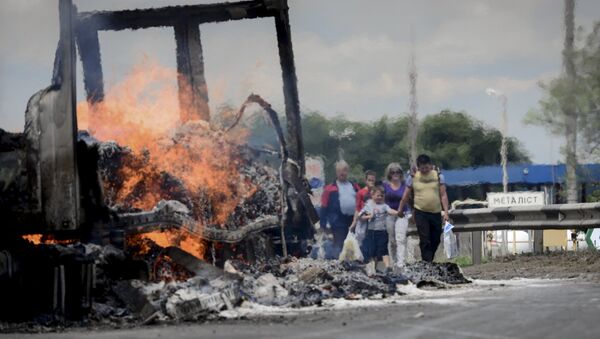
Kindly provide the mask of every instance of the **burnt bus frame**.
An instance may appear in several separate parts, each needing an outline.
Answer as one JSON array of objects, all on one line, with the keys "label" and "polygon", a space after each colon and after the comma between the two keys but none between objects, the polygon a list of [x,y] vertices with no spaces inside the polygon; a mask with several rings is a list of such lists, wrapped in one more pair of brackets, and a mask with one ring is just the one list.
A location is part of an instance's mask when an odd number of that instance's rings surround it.
[{"label": "burnt bus frame", "polygon": [[116,31],[128,29],[133,30],[156,27],[172,27],[175,35],[180,102],[186,86],[190,87],[192,100],[200,107],[195,116],[182,116],[181,120],[194,119],[209,119],[207,106],[208,97],[203,60],[199,25],[206,23],[216,23],[237,20],[272,17],[274,20],[282,75],[285,112],[287,120],[288,144],[291,159],[297,163],[303,175],[304,167],[304,152],[296,73],[292,45],[287,0],[254,0],[231,3],[220,3],[115,11],[82,12],[77,15],[76,30],[77,43],[83,67],[84,83],[88,102],[93,104],[103,100],[104,96],[103,79],[98,31],[105,30]]},{"label": "burnt bus frame", "polygon": [[289,162],[294,165],[286,172],[299,180],[304,177],[304,150],[297,84],[291,37],[287,0],[258,0],[235,2],[114,11],[78,12],[71,0],[59,0],[60,38],[57,49],[51,86],[35,94],[30,100],[26,114],[25,136],[30,144],[27,154],[27,172],[31,198],[30,208],[26,211],[10,211],[9,224],[15,223],[17,233],[44,233],[79,230],[83,224],[97,223],[81,195],[85,172],[78,163],[75,70],[76,46],[81,59],[87,101],[91,106],[104,100],[104,87],[98,31],[130,29],[134,30],[153,27],[172,27],[175,33],[180,105],[189,105],[182,99],[187,96],[197,110],[179,118],[184,122],[191,119],[209,119],[207,86],[205,79],[199,25],[205,23],[214,23],[227,21],[270,17],[274,18],[283,83]]}]

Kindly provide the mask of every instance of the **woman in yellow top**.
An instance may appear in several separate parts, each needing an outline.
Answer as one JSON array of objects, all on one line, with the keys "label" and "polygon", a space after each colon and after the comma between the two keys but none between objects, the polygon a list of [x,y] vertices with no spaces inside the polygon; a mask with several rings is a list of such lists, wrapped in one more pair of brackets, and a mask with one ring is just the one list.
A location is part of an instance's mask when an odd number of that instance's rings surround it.
[{"label": "woman in yellow top", "polygon": [[430,157],[424,154],[417,156],[417,171],[413,177],[409,177],[406,181],[407,188],[404,193],[398,210],[400,217],[403,217],[404,208],[412,192],[414,192],[414,216],[418,234],[422,260],[432,262],[436,251],[440,243],[443,226],[441,221],[448,222],[448,200],[444,176],[433,168]]}]

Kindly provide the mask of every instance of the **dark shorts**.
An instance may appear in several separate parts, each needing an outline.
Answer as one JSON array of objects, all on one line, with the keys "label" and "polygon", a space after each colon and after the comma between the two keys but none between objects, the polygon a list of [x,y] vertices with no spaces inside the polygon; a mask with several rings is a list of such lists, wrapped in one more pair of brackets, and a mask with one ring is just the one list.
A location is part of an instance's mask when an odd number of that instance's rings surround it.
[{"label": "dark shorts", "polygon": [[368,230],[362,244],[361,249],[365,262],[373,258],[381,259],[384,256],[388,256],[388,236],[387,231],[383,230],[379,231],[373,230]]}]

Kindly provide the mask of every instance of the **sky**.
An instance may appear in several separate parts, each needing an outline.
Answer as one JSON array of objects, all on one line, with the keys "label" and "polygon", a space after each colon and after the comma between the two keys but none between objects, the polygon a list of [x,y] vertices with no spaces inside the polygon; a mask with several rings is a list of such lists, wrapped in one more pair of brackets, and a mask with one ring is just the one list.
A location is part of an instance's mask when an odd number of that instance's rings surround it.
[{"label": "sky", "polygon": [[[562,136],[551,135],[541,128],[523,125],[522,120],[527,111],[535,108],[542,95],[538,82],[548,80],[561,73],[562,19],[563,0],[462,0],[458,1],[440,0],[403,1],[397,0],[289,0],[291,29],[301,106],[303,112],[318,111],[328,116],[342,115],[352,120],[369,121],[385,115],[396,118],[408,112],[408,67],[413,31],[418,77],[417,90],[420,116],[437,113],[445,109],[464,111],[492,127],[501,127],[501,103],[485,94],[488,86],[504,93],[508,98],[508,135],[521,141],[535,163],[554,163],[561,160]],[[200,25],[210,105],[213,110],[224,104],[239,106],[250,93],[258,93],[281,111],[283,106],[282,84],[273,18]],[[58,37],[58,19],[57,0],[3,0],[0,6],[0,128],[11,131],[22,131],[24,123],[24,112],[29,97],[50,84],[54,54]],[[175,45],[173,31],[167,27],[134,31],[100,32],[100,42],[106,88],[120,80],[133,65],[147,56],[166,66],[175,68]],[[206,3],[219,1],[165,0],[106,0],[100,1],[80,0],[74,1],[80,11],[130,9],[182,4]],[[595,21],[600,20],[600,0],[576,0],[575,24],[589,31]],[[81,67],[78,61],[78,99],[84,100]]]}]

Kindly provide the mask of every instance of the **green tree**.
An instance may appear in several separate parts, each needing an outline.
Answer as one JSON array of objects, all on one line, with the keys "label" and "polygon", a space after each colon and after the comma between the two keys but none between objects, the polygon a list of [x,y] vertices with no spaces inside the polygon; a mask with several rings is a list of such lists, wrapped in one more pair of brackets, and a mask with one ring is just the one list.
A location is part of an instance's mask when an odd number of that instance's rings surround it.
[{"label": "green tree", "polygon": [[584,46],[576,52],[575,56],[578,79],[577,79],[583,89],[579,93],[577,102],[581,108],[582,114],[580,114],[580,127],[582,132],[583,150],[594,159],[600,160],[600,22],[596,22],[592,31],[586,38],[584,42]]},{"label": "green tree", "polygon": [[[399,162],[403,167],[408,168],[410,156],[409,152],[408,117],[392,118],[385,116],[373,122],[354,122],[339,116],[329,119],[316,111],[303,116],[303,131],[306,152],[310,155],[320,155],[325,157],[326,175],[329,181],[334,177],[334,165],[338,154],[337,149],[341,146],[345,159],[350,165],[353,179],[362,181],[362,172],[367,169],[376,170],[381,176],[389,162]],[[427,116],[420,124],[419,132],[418,149],[431,155],[438,166],[447,169],[500,164],[499,152],[502,136],[498,130],[487,127],[481,122],[462,112],[441,111],[441,113]],[[529,157],[517,140],[510,138],[508,144],[509,162],[516,163],[529,162]],[[340,142],[331,135],[330,131],[343,131],[350,128],[354,133]]]},{"label": "green tree", "polygon": [[[578,159],[589,157],[599,159],[600,153],[600,23],[596,23],[591,33],[581,42],[583,46],[578,48],[574,43],[575,36],[574,23],[574,4],[572,0],[565,0],[565,40],[563,52],[563,58],[564,72],[556,78],[540,85],[544,93],[544,97],[540,100],[538,109],[529,111],[525,119],[525,123],[545,127],[550,133],[564,135],[566,142],[564,150],[567,169],[567,201],[576,203],[578,194],[576,176],[575,176]],[[578,32],[584,32],[581,27]]]},{"label": "green tree", "polygon": [[570,101],[573,94],[577,119],[578,141],[581,145],[577,149],[582,157],[600,158],[599,150],[600,146],[600,21],[594,25],[593,31],[583,40],[583,46],[573,51],[576,78],[574,82],[564,75],[558,77],[548,82],[540,84],[545,96],[540,100],[538,108],[528,112],[525,119],[525,123],[542,126],[552,133],[565,135],[567,123],[564,109]]},{"label": "green tree", "polygon": [[[425,117],[420,125],[419,136],[419,143],[423,151],[430,154],[436,164],[444,169],[451,169],[467,167],[474,167],[488,165],[495,165],[500,163],[500,147],[502,140],[501,132],[496,129],[487,127],[481,122],[472,118],[464,112],[454,112],[446,110],[438,114]],[[530,161],[526,152],[518,141],[513,138],[508,138],[508,163],[521,163]]]},{"label": "green tree", "polygon": [[[351,165],[351,178],[360,181],[364,170],[369,169],[375,170],[382,174],[385,167],[388,163],[394,161],[408,165],[408,159],[406,139],[407,129],[407,118],[401,118],[393,119],[385,116],[373,122],[354,122],[339,116],[330,119],[317,112],[311,112],[303,116],[303,132],[306,152],[310,155],[319,155],[325,158],[326,173],[328,180],[334,177],[334,164],[337,159],[338,147],[342,148],[345,160]],[[353,132],[351,136],[340,140],[331,135],[348,129]]]},{"label": "green tree", "polygon": [[[340,116],[329,118],[318,112],[310,112],[303,115],[303,135],[305,150],[308,155],[324,157],[326,177],[329,182],[334,178],[334,164],[337,160],[339,147],[343,150],[343,157],[351,167],[351,179],[362,182],[364,170],[375,170],[381,178],[387,165],[391,162],[398,162],[408,170],[410,155],[409,148],[409,120],[408,116],[394,118],[386,116],[371,122],[362,122],[352,121]],[[437,114],[426,116],[419,124],[417,149],[421,152],[429,153],[437,165],[445,169],[491,165],[496,165],[500,163],[499,151],[502,138],[500,131],[486,126],[481,122],[463,112],[443,111]],[[258,113],[250,117],[245,123],[251,130],[250,145],[256,148],[268,148],[278,150],[275,133],[269,123]],[[508,138],[508,161],[514,163],[530,162],[528,155],[517,140]],[[341,139],[335,137],[346,130],[353,132]]]}]

